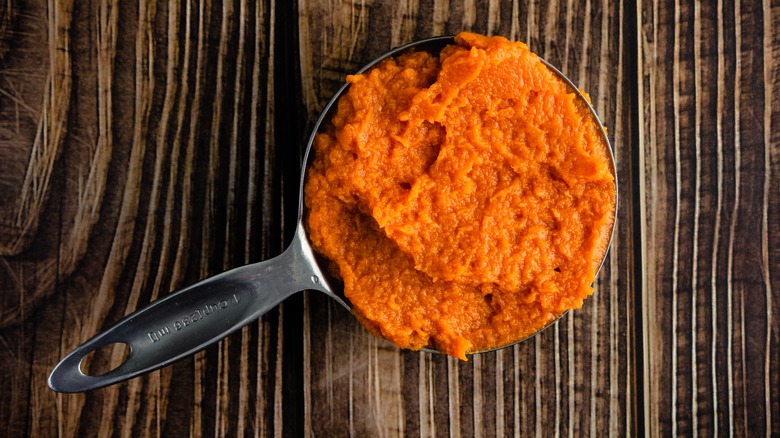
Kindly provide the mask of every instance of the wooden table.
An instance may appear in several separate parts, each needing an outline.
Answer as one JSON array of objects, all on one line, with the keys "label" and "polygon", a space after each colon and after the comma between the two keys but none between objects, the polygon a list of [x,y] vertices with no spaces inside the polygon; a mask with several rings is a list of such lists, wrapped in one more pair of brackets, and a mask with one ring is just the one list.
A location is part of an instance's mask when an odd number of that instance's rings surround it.
[{"label": "wooden table", "polygon": [[[476,0],[211,2],[5,0],[0,3],[0,371],[0,436],[216,435],[423,436],[561,436],[780,435],[780,33],[780,4],[776,1],[640,2]],[[589,92],[610,133],[618,165],[620,203],[615,237],[592,299],[540,335],[516,346],[460,361],[441,356],[400,350],[367,334],[347,312],[316,292],[300,294],[215,347],[159,372],[86,395],[58,395],[46,388],[46,377],[61,356],[117,319],[178,287],[222,270],[278,255],[291,239],[295,221],[302,149],[313,120],[347,75],[392,47],[417,39],[464,30],[500,35],[523,41]],[[118,360],[106,351],[92,359],[95,367]]]}]

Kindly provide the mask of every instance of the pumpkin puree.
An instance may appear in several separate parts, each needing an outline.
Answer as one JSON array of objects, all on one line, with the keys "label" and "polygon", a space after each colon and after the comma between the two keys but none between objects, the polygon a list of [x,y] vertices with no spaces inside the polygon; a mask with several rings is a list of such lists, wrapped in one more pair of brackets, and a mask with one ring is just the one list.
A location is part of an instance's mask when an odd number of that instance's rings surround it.
[{"label": "pumpkin puree", "polygon": [[386,61],[364,74],[348,76],[349,87],[327,129],[315,138],[315,156],[305,189],[309,235],[314,249],[330,260],[360,321],[372,332],[404,348],[417,349],[427,346],[465,360],[466,354],[509,344],[541,329],[569,309],[579,308],[593,290],[591,285],[608,246],[615,213],[615,184],[610,156],[599,125],[569,85],[552,72],[524,44],[500,38],[463,33],[437,57],[425,52],[411,52]]}]

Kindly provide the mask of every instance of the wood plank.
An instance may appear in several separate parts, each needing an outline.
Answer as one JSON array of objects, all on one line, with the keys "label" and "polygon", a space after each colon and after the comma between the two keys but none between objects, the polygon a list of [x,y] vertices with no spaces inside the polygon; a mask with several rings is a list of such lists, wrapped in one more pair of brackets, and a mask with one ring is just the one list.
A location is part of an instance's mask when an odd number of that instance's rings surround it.
[{"label": "wood plank", "polygon": [[[193,435],[235,435],[237,430],[262,433],[274,425],[273,398],[280,399],[280,359],[277,311],[217,347],[149,376],[85,395],[56,395],[46,388],[45,378],[60,356],[113,321],[171,289],[233,266],[277,255],[282,250],[280,203],[281,184],[272,128],[275,119],[267,98],[273,95],[271,25],[268,2],[140,2],[135,3],[89,2],[9,3],[20,20],[3,40],[11,49],[3,55],[3,91],[17,72],[31,72],[41,61],[24,53],[25,41],[33,41],[38,31],[46,38],[46,24],[63,29],[63,41],[53,40],[52,55],[73,57],[73,74],[52,72],[57,79],[73,77],[72,103],[48,102],[46,95],[30,98],[32,113],[47,105],[67,111],[62,155],[51,154],[52,172],[50,188],[40,213],[30,210],[40,225],[32,245],[3,253],[3,342],[1,370],[17,377],[2,383],[3,400],[14,401],[0,416],[6,436],[99,435],[158,435],[190,430]],[[27,129],[16,132],[24,141],[2,137],[14,160],[2,160],[10,166],[26,163],[36,131]],[[95,356],[90,366],[104,368],[122,359],[109,351]],[[48,89],[68,95],[69,89],[57,83]],[[2,109],[18,99],[16,95],[3,96]],[[3,213],[7,212],[14,198],[3,197]],[[3,116],[3,127],[13,118]]]},{"label": "wood plank", "polygon": [[[550,433],[577,436],[587,433],[598,436],[610,433],[631,435],[636,433],[634,371],[633,231],[632,174],[629,60],[626,11],[619,5],[606,2],[512,2],[428,1],[391,3],[375,2],[332,3],[310,0],[299,2],[299,20],[303,100],[311,120],[343,82],[344,76],[395,46],[421,38],[465,30],[500,34],[529,42],[531,49],[560,67],[580,86],[589,91],[611,134],[618,162],[620,186],[620,216],[613,246],[598,281],[597,291],[581,310],[575,311],[535,338],[500,352],[482,354],[465,363],[435,355],[402,351],[370,336],[343,310],[319,295],[309,295],[305,310],[307,316],[306,345],[306,411],[313,415],[308,433],[326,435],[345,430],[354,435],[398,435],[401,430],[395,418],[406,418],[402,431],[408,435],[493,436],[497,433],[523,435]],[[402,377],[375,379],[374,356],[384,358],[379,372]]]},{"label": "wood plank", "polygon": [[772,25],[777,23],[779,10],[768,2],[719,2],[687,4],[668,1],[642,2],[640,9],[641,49],[642,141],[644,164],[641,169],[645,190],[642,198],[646,313],[645,375],[647,435],[705,434],[769,435],[778,432],[780,411],[778,375],[778,285],[779,206],[777,170],[780,145],[772,128],[777,115],[778,65],[775,53],[780,46]]}]

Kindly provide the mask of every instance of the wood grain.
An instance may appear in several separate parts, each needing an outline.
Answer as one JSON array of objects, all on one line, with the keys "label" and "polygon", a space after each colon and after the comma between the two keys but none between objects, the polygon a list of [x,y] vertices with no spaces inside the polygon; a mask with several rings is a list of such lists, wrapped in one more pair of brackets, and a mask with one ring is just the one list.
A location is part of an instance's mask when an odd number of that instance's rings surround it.
[{"label": "wood grain", "polygon": [[769,436],[780,431],[780,384],[778,371],[778,248],[780,240],[778,160],[780,144],[772,124],[776,123],[778,74],[776,52],[780,46],[772,25],[777,23],[779,10],[768,2],[733,2],[721,0],[707,3],[645,2],[640,9],[642,30],[640,74],[643,128],[642,199],[646,311],[645,374],[647,431],[651,435],[702,434],[706,435]]},{"label": "wood grain", "polygon": [[[0,0],[0,374],[0,436],[240,436],[562,436],[775,435],[780,432],[780,268],[780,63],[780,6],[769,0],[695,2],[575,0],[250,1],[245,0],[151,1]],[[593,297],[540,335],[512,347],[461,361],[427,353],[402,351],[370,335],[344,310],[314,291],[295,296],[253,324],[200,354],[147,376],[87,394],[59,395],[45,387],[48,373],[64,353],[128,313],[177,288],[226,269],[279,255],[294,233],[302,152],[313,121],[347,75],[391,48],[421,38],[468,30],[522,40],[588,92],[608,129],[618,167],[619,201],[617,229]],[[123,350],[101,350],[90,359],[90,370],[107,369],[123,360]]]}]

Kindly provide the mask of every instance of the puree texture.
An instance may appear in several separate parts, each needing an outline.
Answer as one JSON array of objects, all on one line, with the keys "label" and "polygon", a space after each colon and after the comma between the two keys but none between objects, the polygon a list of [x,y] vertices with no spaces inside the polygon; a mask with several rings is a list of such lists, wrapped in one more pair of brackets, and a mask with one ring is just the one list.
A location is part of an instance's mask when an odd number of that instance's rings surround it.
[{"label": "puree texture", "polygon": [[465,360],[467,353],[498,347],[519,340],[541,329],[569,309],[579,308],[593,290],[591,285],[609,244],[615,212],[615,183],[610,155],[600,127],[576,93],[522,44],[501,38],[462,33],[436,57],[426,52],[410,52],[384,62],[366,73],[346,77],[350,87],[340,100],[329,126],[315,138],[315,156],[305,187],[308,232],[313,248],[329,260],[334,274],[343,280],[345,293],[360,321],[373,333],[405,348],[418,349],[427,346]]}]

